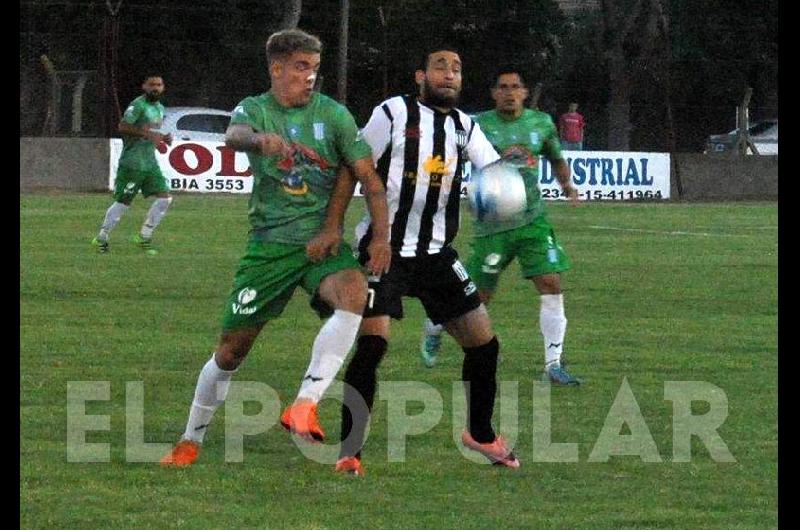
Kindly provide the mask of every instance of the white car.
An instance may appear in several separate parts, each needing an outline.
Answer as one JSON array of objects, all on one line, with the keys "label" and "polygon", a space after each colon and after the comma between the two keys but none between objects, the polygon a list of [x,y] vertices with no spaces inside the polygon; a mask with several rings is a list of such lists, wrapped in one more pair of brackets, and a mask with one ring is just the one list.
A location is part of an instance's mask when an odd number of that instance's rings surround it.
[{"label": "white car", "polygon": [[164,120],[160,130],[164,133],[171,133],[174,141],[211,141],[225,143],[225,134],[231,118],[232,112],[217,109],[198,107],[166,107]]},{"label": "white car", "polygon": [[[760,155],[778,155],[778,119],[774,120],[766,120],[750,125],[749,130],[750,138]],[[735,148],[738,129],[735,129],[726,134],[710,136],[707,142],[705,153],[717,153],[729,151]],[[749,150],[747,154],[752,154]]]}]

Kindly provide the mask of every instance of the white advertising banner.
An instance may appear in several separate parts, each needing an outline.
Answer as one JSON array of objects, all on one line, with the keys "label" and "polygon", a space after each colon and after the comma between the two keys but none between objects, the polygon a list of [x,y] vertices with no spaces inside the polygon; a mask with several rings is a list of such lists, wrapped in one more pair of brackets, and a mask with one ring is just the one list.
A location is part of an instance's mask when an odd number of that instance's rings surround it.
[{"label": "white advertising banner", "polygon": [[[198,141],[194,142],[176,141],[170,146],[161,143],[156,150],[156,158],[170,188],[176,191],[207,192],[251,193],[252,188],[252,174],[246,154],[234,151],[219,142]],[[110,139],[110,157],[109,188],[113,190],[119,158],[122,151],[122,139]]]},{"label": "white advertising banner", "polygon": [[[581,200],[665,200],[670,198],[670,155],[665,153],[586,151],[563,151],[564,156],[570,168],[572,179]],[[174,142],[172,146],[159,145],[156,151],[156,158],[172,190],[204,192],[250,193],[252,189],[252,176],[246,154],[235,151],[218,142],[185,142]],[[539,184],[544,200],[565,200],[550,163],[544,158],[540,158],[541,169]],[[119,157],[122,150],[122,139],[111,139],[110,152],[109,188],[113,189]],[[462,184],[462,195],[466,196],[466,187],[470,177],[470,167],[467,163]],[[360,185],[355,193],[360,196]]]},{"label": "white advertising banner", "polygon": [[[670,198],[670,155],[666,153],[587,151],[563,151],[562,153],[570,169],[573,184],[577,188],[580,200],[665,200]],[[566,200],[550,164],[546,158],[540,157],[539,162],[541,166],[539,184],[544,200]],[[466,188],[470,175],[468,163],[462,187],[462,195],[466,197]]]}]

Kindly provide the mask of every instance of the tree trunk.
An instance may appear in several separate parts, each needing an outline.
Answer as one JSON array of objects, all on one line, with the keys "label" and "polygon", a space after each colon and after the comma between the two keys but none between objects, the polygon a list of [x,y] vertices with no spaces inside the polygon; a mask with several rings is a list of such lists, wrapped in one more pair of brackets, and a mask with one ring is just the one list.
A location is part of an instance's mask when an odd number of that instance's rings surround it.
[{"label": "tree trunk", "polygon": [[346,104],[347,98],[347,66],[349,23],[349,0],[341,0],[340,26],[339,41],[339,47],[337,71],[337,99],[342,104]]},{"label": "tree trunk", "polygon": [[286,11],[280,26],[280,30],[297,28],[301,16],[302,8],[302,0],[291,0],[286,2]]},{"label": "tree trunk", "polygon": [[633,81],[632,74],[627,66],[622,47],[611,51],[611,57],[609,61],[609,79],[608,124],[607,149],[614,151],[627,151],[630,147],[630,133],[631,129],[630,116],[630,106],[631,90]]}]

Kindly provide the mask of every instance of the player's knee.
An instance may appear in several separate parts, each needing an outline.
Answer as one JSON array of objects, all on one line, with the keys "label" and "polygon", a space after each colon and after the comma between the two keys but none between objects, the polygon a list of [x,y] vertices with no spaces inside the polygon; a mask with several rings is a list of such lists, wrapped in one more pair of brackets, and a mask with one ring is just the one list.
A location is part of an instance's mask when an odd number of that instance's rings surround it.
[{"label": "player's knee", "polygon": [[234,334],[223,335],[217,350],[216,359],[220,368],[224,370],[233,370],[237,368],[245,358],[251,349],[252,341],[245,337],[238,336]]},{"label": "player's knee", "polygon": [[342,309],[349,310],[353,312],[360,313],[366,304],[367,298],[367,282],[365,277],[360,271],[354,270],[348,270],[343,272],[337,287],[337,298],[339,301]]},{"label": "player's knee", "polygon": [[537,288],[541,294],[561,294],[560,280],[560,276],[556,274],[552,275],[547,275],[536,278],[535,281]]}]

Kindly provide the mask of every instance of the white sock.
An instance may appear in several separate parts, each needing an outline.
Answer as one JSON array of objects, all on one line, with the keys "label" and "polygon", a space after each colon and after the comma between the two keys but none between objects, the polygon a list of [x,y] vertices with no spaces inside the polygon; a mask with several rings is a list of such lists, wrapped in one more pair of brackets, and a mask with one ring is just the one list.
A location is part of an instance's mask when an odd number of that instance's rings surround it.
[{"label": "white sock", "polygon": [[439,324],[440,325],[435,325],[431,320],[426,318],[424,326],[426,336],[427,335],[431,335],[438,336],[442,334],[443,330],[443,325]]},{"label": "white sock", "polygon": [[[216,410],[224,401],[228,391],[230,381],[235,371],[222,370],[217,364],[213,354],[211,359],[207,362],[199,374],[193,402],[191,406],[189,417],[183,438],[198,443],[202,443],[209,424]],[[218,388],[221,399],[218,399]]]},{"label": "white sock", "polygon": [[560,363],[567,322],[564,310],[562,294],[541,295],[540,322],[540,327],[542,335],[544,339],[545,353],[545,367],[555,363]]},{"label": "white sock", "polygon": [[171,196],[167,198],[157,198],[153,203],[141,228],[140,234],[142,238],[147,239],[151,238],[154,230],[164,217],[173,199]]},{"label": "white sock", "polygon": [[98,239],[102,241],[108,241],[109,234],[118,223],[123,215],[128,211],[129,206],[119,202],[114,202],[108,209],[105,215],[105,217],[98,235]]},{"label": "white sock", "polygon": [[333,315],[322,327],[313,344],[311,360],[297,396],[298,399],[309,399],[315,402],[319,401],[334,379],[355,341],[362,318],[361,315],[342,310],[336,310]]}]

